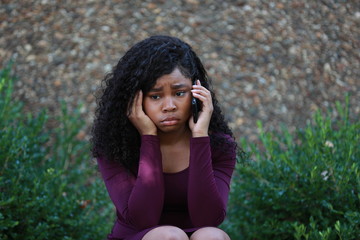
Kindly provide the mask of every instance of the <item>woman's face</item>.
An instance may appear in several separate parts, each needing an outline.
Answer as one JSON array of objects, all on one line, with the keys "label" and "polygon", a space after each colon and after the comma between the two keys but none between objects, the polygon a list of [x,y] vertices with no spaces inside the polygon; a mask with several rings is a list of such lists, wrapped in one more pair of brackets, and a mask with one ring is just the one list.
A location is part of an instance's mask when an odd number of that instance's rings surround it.
[{"label": "woman's face", "polygon": [[144,97],[143,104],[144,111],[154,123],[161,132],[167,133],[185,130],[188,128],[188,121],[191,114],[191,104],[192,92],[191,94],[192,84],[191,79],[184,77],[177,67],[172,73],[158,78],[155,84]]}]

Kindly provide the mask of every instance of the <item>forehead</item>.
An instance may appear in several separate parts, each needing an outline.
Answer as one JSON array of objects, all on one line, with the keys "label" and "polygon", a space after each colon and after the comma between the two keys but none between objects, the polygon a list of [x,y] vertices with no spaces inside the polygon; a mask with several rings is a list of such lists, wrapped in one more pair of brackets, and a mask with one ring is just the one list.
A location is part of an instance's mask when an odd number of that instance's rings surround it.
[{"label": "forehead", "polygon": [[186,77],[182,74],[178,68],[175,68],[173,72],[162,76],[156,80],[155,86],[167,84],[173,85],[171,84],[180,84],[178,83],[185,84],[190,84],[191,86],[191,79]]}]

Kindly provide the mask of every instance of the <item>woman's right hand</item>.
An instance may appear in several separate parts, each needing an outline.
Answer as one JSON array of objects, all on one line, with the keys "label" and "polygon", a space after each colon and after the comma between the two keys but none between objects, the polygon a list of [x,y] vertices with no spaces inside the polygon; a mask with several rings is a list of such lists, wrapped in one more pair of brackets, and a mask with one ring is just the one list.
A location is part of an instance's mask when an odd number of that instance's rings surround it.
[{"label": "woman's right hand", "polygon": [[131,108],[129,112],[128,117],[129,119],[136,128],[141,135],[157,135],[157,130],[156,126],[151,119],[147,116],[143,110],[142,104],[143,100],[143,93],[141,90],[136,93],[132,106],[131,104]]}]

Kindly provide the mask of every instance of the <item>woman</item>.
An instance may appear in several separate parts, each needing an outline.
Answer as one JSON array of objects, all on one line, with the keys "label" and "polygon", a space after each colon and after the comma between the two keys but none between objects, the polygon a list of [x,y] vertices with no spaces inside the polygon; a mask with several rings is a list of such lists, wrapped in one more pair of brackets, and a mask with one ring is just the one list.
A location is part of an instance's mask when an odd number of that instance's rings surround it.
[{"label": "woman", "polygon": [[[120,60],[112,72],[105,77],[103,91],[98,103],[93,131],[93,154],[96,159],[110,197],[116,208],[117,218],[108,239],[143,240],[176,239],[219,239],[226,240],[230,239],[226,233],[217,227],[225,218],[230,182],[235,163],[236,153],[236,145],[231,131],[225,122],[214,93],[210,89],[206,72],[200,60],[189,45],[177,38],[166,36],[153,36],[134,45]],[[193,112],[192,101],[194,97],[199,103],[199,111]]]}]

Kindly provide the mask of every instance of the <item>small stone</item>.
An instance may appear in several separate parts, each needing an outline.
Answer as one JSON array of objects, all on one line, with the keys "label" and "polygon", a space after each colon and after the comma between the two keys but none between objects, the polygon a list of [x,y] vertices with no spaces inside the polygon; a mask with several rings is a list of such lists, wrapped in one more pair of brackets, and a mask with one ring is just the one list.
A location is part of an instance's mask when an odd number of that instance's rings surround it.
[{"label": "small stone", "polygon": [[151,9],[152,10],[156,8],[158,6],[154,3],[150,3],[147,5],[148,9]]},{"label": "small stone", "polygon": [[259,96],[255,96],[253,101],[256,106],[260,105],[261,101]]},{"label": "small stone", "polygon": [[35,61],[36,57],[35,55],[30,55],[26,57],[26,61],[28,62],[33,61]]},{"label": "small stone", "polygon": [[197,5],[199,4],[199,1],[197,0],[186,0],[186,3]]},{"label": "small stone", "polygon": [[63,36],[65,35],[59,32],[56,32],[55,34],[55,38],[59,40],[60,40],[64,39],[65,36]]},{"label": "small stone", "polygon": [[37,46],[43,48],[47,48],[49,44],[48,43],[48,42],[44,40],[40,40],[37,44]]},{"label": "small stone", "polygon": [[237,118],[236,123],[237,126],[243,125],[245,121],[243,118]]},{"label": "small stone", "polygon": [[257,32],[256,32],[255,36],[254,36],[256,40],[257,40],[261,41],[266,39],[265,34],[263,32],[259,31]]},{"label": "small stone", "polygon": [[210,58],[215,59],[219,58],[218,57],[218,54],[216,52],[212,52],[210,55]]},{"label": "small stone", "polygon": [[165,26],[163,25],[158,25],[157,27],[156,25],[156,30],[159,32],[161,32],[165,30]]},{"label": "small stone", "polygon": [[279,3],[275,6],[279,9],[284,9],[284,4],[283,3]]},{"label": "small stone", "polygon": [[106,26],[102,26],[101,29],[102,30],[105,32],[109,32],[110,31],[110,27],[105,25]]},{"label": "small stone", "polygon": [[25,50],[29,52],[32,50],[32,46],[30,44],[26,44],[24,47]]},{"label": "small stone", "polygon": [[292,8],[304,8],[305,4],[305,3],[298,1],[296,1],[291,4]]},{"label": "small stone", "polygon": [[249,5],[244,5],[243,8],[244,11],[250,12],[254,9]]},{"label": "small stone", "polygon": [[61,80],[57,79],[59,80],[55,80],[53,84],[54,84],[55,87],[60,87],[62,84]]},{"label": "small stone", "polygon": [[323,69],[324,67],[324,72],[327,73],[331,73],[332,71],[331,67],[329,63],[325,63]]},{"label": "small stone", "polygon": [[290,47],[289,50],[289,54],[293,55],[297,55],[298,53],[298,47],[294,45]]}]

